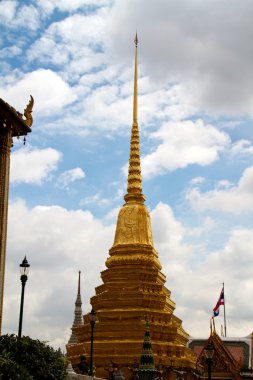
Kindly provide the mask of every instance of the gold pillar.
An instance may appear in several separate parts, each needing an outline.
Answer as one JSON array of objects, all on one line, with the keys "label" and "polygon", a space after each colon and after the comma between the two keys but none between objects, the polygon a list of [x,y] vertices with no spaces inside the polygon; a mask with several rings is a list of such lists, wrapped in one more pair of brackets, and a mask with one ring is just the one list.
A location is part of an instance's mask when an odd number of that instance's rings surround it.
[{"label": "gold pillar", "polygon": [[2,327],[2,319],[3,301],[4,287],[5,267],[6,253],[7,231],[8,202],[9,198],[9,183],[10,161],[10,153],[12,141],[12,133],[11,128],[7,128],[7,126],[4,122],[1,127],[0,140],[0,334]]}]

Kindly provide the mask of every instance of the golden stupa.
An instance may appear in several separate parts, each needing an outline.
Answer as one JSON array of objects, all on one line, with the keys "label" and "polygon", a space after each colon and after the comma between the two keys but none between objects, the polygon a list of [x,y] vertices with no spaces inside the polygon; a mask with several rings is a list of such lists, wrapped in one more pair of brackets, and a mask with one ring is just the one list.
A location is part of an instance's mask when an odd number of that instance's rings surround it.
[{"label": "golden stupa", "polygon": [[[94,363],[97,377],[106,377],[105,369],[111,361],[117,363],[122,369],[127,380],[131,377],[130,366],[140,359],[147,318],[150,325],[150,333],[155,363],[167,368],[171,367],[191,371],[196,370],[196,355],[186,345],[189,337],[182,327],[182,321],[174,315],[175,304],[170,298],[171,293],[164,285],[166,280],[165,276],[161,271],[161,265],[158,258],[158,252],[154,249],[150,217],[144,202],[145,198],[142,192],[142,185],[140,161],[139,134],[137,116],[137,45],[138,41],[136,35],[135,42],[135,61],[134,84],[133,119],[131,138],[129,166],[127,185],[127,193],[124,197],[125,203],[119,211],[114,242],[106,262],[107,269],[101,272],[103,284],[96,288],[96,295],[91,298],[91,304],[97,315],[94,332]],[[89,316],[87,313],[84,317],[84,325],[75,328],[75,333],[78,339],[78,343],[67,346],[67,355],[75,367],[81,354],[90,355],[90,348],[91,330]]]}]

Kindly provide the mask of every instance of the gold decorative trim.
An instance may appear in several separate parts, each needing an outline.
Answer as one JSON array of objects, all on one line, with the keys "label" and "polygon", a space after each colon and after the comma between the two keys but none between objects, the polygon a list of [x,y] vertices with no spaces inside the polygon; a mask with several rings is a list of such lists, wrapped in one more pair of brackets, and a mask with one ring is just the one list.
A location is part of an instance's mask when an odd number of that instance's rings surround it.
[{"label": "gold decorative trim", "polygon": [[33,112],[34,99],[33,98],[31,94],[30,96],[30,100],[26,107],[24,111],[24,115],[26,118],[26,120],[24,120],[27,126],[31,127],[33,123],[32,111]]}]

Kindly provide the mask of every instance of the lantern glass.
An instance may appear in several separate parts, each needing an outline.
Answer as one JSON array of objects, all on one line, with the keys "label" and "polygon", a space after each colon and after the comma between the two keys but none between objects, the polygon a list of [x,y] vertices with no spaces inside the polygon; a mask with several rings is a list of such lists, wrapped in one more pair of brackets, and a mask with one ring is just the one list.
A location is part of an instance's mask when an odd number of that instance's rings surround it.
[{"label": "lantern glass", "polygon": [[90,313],[89,312],[89,317],[91,322],[95,322],[96,320],[96,313],[93,309],[93,307]]},{"label": "lantern glass", "polygon": [[21,275],[25,275],[27,276],[29,272],[29,269],[30,265],[27,260],[26,257],[25,257],[20,265],[20,273]]},{"label": "lantern glass", "polygon": [[207,359],[212,359],[214,354],[214,347],[212,343],[208,343],[204,350],[205,351],[205,355]]}]

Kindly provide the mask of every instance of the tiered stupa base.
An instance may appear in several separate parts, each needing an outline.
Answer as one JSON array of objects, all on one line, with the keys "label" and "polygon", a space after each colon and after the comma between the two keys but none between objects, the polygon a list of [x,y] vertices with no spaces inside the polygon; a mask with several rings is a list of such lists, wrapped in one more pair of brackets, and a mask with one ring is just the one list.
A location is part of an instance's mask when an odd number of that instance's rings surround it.
[{"label": "tiered stupa base", "polygon": [[[110,250],[110,257],[107,261],[108,268],[101,273],[104,284],[96,288],[96,295],[91,300],[92,306],[97,313],[97,320],[94,331],[94,364],[96,368],[96,376],[108,377],[107,368],[111,361],[117,363],[123,371],[126,379],[131,378],[132,374],[131,366],[140,359],[147,318],[150,324],[150,333],[156,368],[160,363],[165,367],[172,367],[189,371],[196,368],[196,356],[186,345],[188,341],[188,335],[182,328],[181,320],[172,314],[176,306],[170,298],[170,292],[164,285],[165,277],[160,270],[160,265],[157,259],[157,254],[153,247],[147,245],[137,246],[133,244],[128,246],[126,255],[126,246],[114,247]],[[75,332],[80,343],[78,345],[68,346],[68,355],[75,367],[81,354],[89,356],[91,331],[89,315],[84,315],[84,326],[76,327]]]}]

